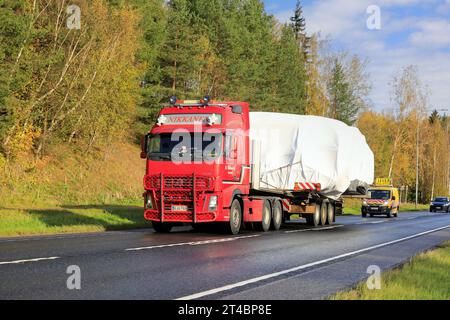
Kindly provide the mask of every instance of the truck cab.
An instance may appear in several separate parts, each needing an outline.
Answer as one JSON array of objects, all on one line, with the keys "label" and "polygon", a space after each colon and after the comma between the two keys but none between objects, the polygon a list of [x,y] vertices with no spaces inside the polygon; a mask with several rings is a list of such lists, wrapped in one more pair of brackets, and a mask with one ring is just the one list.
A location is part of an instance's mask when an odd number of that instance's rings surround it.
[{"label": "truck cab", "polygon": [[388,187],[384,186],[379,187],[375,187],[368,190],[368,196],[363,200],[362,209],[362,216],[366,218],[369,214],[372,218],[376,215],[386,215],[389,219],[392,215],[397,217],[400,211],[400,207],[399,190],[391,186]]}]

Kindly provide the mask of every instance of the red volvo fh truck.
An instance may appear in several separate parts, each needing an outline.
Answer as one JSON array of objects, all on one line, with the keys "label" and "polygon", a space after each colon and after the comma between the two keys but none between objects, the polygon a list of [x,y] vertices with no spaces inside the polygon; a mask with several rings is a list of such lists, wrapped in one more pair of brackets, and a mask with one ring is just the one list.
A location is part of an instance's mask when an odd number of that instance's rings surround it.
[{"label": "red volvo fh truck", "polygon": [[306,218],[308,224],[314,226],[334,224],[336,214],[342,213],[343,202],[341,198],[337,200],[328,199],[320,194],[321,185],[313,181],[299,181],[283,190],[268,190],[260,185],[259,147],[250,140],[249,104],[245,102],[213,102],[208,96],[199,101],[180,101],[173,97],[170,104],[164,106],[159,115],[157,123],[142,141],[142,152],[141,157],[147,161],[144,183],[145,191],[145,219],[151,222],[156,232],[164,233],[170,232],[174,225],[187,223],[195,226],[211,223],[223,225],[230,234],[238,234],[243,226],[266,232],[270,230],[279,230],[283,222],[290,219],[291,215],[299,215]]}]

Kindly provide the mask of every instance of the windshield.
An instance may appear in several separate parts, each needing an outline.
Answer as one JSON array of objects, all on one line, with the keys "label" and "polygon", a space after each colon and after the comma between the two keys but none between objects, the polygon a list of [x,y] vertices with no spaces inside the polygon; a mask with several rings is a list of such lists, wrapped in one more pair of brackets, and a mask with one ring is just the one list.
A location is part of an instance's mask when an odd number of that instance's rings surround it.
[{"label": "windshield", "polygon": [[390,191],[380,190],[370,190],[369,193],[369,199],[378,200],[390,200],[391,196],[391,192]]},{"label": "windshield", "polygon": [[185,133],[171,133],[156,135],[149,135],[147,142],[148,159],[154,161],[162,161],[185,162],[196,161],[213,162],[220,158],[222,154],[222,145],[223,135],[220,133],[202,133],[198,134],[183,132]]},{"label": "windshield", "polygon": [[445,202],[443,203],[448,202],[448,199],[446,198],[436,198],[434,202],[442,202],[440,203]]}]

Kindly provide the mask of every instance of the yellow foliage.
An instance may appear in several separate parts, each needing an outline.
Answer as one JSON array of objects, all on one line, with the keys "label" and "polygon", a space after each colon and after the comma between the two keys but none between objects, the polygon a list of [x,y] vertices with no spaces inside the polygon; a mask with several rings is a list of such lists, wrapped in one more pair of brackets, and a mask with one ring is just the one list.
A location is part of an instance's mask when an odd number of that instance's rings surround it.
[{"label": "yellow foliage", "polygon": [[34,144],[34,140],[38,138],[41,133],[40,129],[35,127],[31,124],[27,124],[19,127],[18,125],[12,127],[8,135],[9,138],[5,141],[4,148],[5,152],[8,157],[14,158],[20,156],[28,154],[32,149]]}]

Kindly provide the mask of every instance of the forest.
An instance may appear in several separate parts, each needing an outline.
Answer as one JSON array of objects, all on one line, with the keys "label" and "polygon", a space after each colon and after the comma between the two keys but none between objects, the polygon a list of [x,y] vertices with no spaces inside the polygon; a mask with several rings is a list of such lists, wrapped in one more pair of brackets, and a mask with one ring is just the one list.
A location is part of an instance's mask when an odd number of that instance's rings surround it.
[{"label": "forest", "polygon": [[14,188],[10,179],[21,180],[32,172],[37,175],[60,151],[81,157],[89,155],[99,159],[118,143],[137,144],[140,138],[152,125],[161,104],[174,94],[179,98],[196,99],[208,94],[217,100],[234,100],[249,101],[253,110],[323,116],[333,118],[358,127],[366,137],[376,157],[376,177],[391,177],[395,185],[402,188],[409,201],[414,201],[417,189],[420,202],[425,203],[435,196],[449,195],[450,191],[450,138],[448,117],[430,107],[428,90],[416,66],[400,66],[391,83],[391,110],[378,110],[377,102],[370,99],[371,79],[367,66],[371,62],[350,52],[334,50],[330,39],[317,34],[306,34],[308,19],[304,14],[300,0],[289,23],[282,23],[266,12],[263,1],[257,0],[0,0],[0,189],[5,192]]}]

